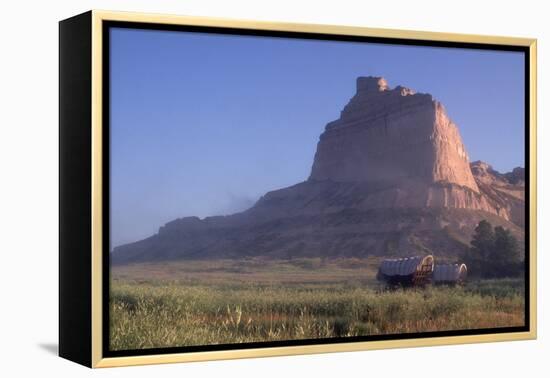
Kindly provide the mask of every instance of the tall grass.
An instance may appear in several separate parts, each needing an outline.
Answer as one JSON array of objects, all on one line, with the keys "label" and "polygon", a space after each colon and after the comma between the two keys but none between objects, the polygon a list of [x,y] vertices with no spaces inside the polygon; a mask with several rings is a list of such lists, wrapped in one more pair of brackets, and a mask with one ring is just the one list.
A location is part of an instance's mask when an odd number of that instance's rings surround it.
[{"label": "tall grass", "polygon": [[376,286],[344,283],[262,284],[239,283],[221,284],[166,282],[138,282],[126,280],[113,280],[111,290],[110,347],[114,350],[285,340],[434,331],[502,327],[523,325],[524,319],[523,283],[519,280],[506,280],[469,283],[466,287],[428,287],[424,289],[415,289],[388,291]]}]

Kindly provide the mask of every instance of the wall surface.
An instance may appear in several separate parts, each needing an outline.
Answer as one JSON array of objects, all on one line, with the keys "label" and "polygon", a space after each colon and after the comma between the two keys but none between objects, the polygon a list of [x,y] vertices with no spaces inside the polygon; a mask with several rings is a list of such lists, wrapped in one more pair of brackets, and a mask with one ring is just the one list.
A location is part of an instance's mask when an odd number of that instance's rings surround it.
[{"label": "wall surface", "polygon": [[[140,0],[79,0],[50,2],[21,0],[2,2],[0,78],[1,115],[0,130],[0,157],[2,177],[0,188],[0,218],[2,263],[0,269],[1,304],[0,309],[0,374],[7,377],[48,375],[63,377],[97,376],[106,377],[183,377],[250,377],[313,376],[317,377],[376,376],[424,376],[432,371],[444,373],[447,378],[489,376],[493,377],[546,376],[549,370],[550,337],[547,309],[550,280],[546,271],[550,263],[547,253],[550,246],[550,239],[544,231],[550,229],[549,170],[544,168],[550,161],[548,121],[550,48],[550,29],[547,24],[548,11],[542,1],[393,1],[327,1],[269,0],[265,1],[167,0],[150,1]],[[539,340],[533,341],[348,353],[112,369],[93,372],[57,357],[58,175],[58,21],[93,8],[295,22],[336,24],[496,35],[535,37],[539,39],[538,79],[539,111],[539,265]]]}]

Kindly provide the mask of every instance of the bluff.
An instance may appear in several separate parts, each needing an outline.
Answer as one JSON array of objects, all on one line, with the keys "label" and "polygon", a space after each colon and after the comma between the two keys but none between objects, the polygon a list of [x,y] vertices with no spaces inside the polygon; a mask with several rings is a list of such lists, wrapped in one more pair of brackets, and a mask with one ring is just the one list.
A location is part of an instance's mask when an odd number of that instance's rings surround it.
[{"label": "bluff", "polygon": [[304,182],[267,193],[251,208],[238,214],[203,218],[189,217],[174,220],[161,227],[158,233],[144,240],[115,248],[111,255],[112,263],[185,259],[258,256],[277,258],[291,258],[301,256],[349,256],[364,257],[368,255],[396,256],[428,252],[451,257],[460,253],[467,247],[475,225],[483,219],[510,229],[521,240],[524,236],[524,173],[520,167],[507,174],[496,173],[487,163],[470,162],[458,128],[448,116],[443,105],[429,94],[417,93],[401,85],[391,89],[384,78],[359,76],[355,94],[341,112],[339,119],[328,123],[319,139],[310,175]]},{"label": "bluff", "polygon": [[436,183],[447,183],[466,188],[478,194],[479,190],[469,167],[468,157],[457,127],[449,118],[442,104],[434,100],[431,95],[416,93],[410,89],[399,86],[391,90],[383,78],[361,77],[357,79],[357,92],[342,111],[339,119],[328,124],[320,137],[311,173],[310,180],[331,180],[339,182],[368,182],[376,184],[398,185],[411,180],[429,185]]}]

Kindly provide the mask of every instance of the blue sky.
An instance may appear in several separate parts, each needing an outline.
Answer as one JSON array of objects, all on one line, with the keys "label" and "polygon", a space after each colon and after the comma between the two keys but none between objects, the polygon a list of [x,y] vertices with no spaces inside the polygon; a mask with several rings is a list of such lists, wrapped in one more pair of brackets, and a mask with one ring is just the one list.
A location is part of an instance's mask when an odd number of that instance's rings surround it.
[{"label": "blue sky", "polygon": [[522,53],[459,49],[237,36],[114,28],[111,33],[111,237],[113,246],[151,236],[163,224],[178,217],[195,215],[200,217],[233,213],[249,207],[265,192],[304,181],[309,175],[318,138],[327,123],[338,118],[343,107],[354,94],[356,77],[361,76],[384,76],[392,87],[399,85],[430,93],[444,104],[451,118],[458,125],[471,160],[484,160],[503,172],[524,164],[523,57]]}]

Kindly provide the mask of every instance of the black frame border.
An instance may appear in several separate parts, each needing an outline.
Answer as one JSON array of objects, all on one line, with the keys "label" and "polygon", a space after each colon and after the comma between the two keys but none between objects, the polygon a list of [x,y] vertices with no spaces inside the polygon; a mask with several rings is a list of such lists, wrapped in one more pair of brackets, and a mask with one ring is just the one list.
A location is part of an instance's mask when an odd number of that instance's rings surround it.
[{"label": "black frame border", "polygon": [[[102,119],[103,133],[102,137],[103,149],[102,163],[103,179],[103,214],[102,267],[103,271],[102,294],[102,358],[122,357],[211,351],[251,349],[328,344],[351,343],[374,341],[420,339],[454,336],[465,336],[525,332],[530,331],[530,257],[531,253],[530,238],[530,187],[531,183],[530,141],[530,73],[530,48],[525,46],[426,40],[315,33],[204,26],[166,24],[126,21],[102,21],[102,104],[103,110]],[[110,322],[110,242],[110,107],[110,28],[121,28],[145,30],[190,32],[229,35],[336,41],[345,42],[358,42],[374,44],[400,45],[519,52],[524,53],[524,67],[525,169],[526,178],[525,217],[525,325],[520,327],[510,327],[430,332],[313,339],[292,340],[235,344],[223,344],[140,349],[132,350],[109,350],[110,332],[109,328]]]}]

